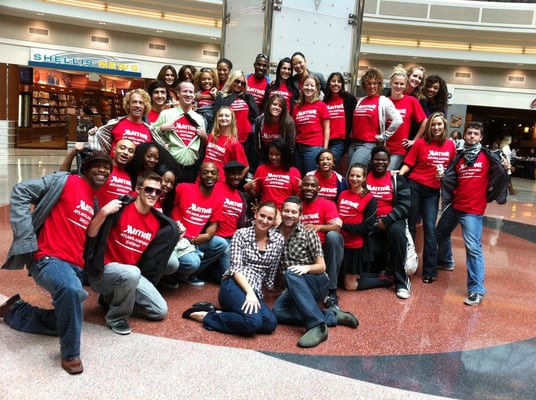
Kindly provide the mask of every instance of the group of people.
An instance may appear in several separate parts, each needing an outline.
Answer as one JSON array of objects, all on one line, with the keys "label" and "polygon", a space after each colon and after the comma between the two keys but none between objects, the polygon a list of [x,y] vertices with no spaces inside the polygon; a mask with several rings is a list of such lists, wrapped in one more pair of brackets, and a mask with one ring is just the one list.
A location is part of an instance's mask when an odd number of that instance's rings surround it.
[{"label": "group of people", "polygon": [[[446,118],[446,86],[442,78],[432,75],[425,80],[422,66],[405,70],[397,65],[391,75],[391,96],[382,96],[383,74],[373,67],[360,78],[364,96],[358,99],[344,89],[343,75],[335,72],[325,80],[321,74],[307,70],[305,55],[299,52],[279,62],[274,82],[267,81],[268,57],[261,53],[255,58],[253,75],[233,70],[230,60],[221,59],[216,69],[185,66],[178,84],[174,67],[164,66],[160,77],[145,90],[133,89],[122,99],[126,115],[90,132],[89,144],[76,144],[57,173],[14,185],[11,198],[11,220],[14,237],[4,268],[28,268],[34,280],[52,294],[54,309],[46,310],[30,305],[15,294],[0,306],[0,316],[15,330],[60,336],[62,367],[72,375],[83,372],[80,351],[83,301],[89,296],[83,285],[88,283],[98,294],[98,301],[106,311],[106,324],[114,333],[130,334],[129,317],[133,315],[155,320],[165,318],[168,308],[160,289],[175,289],[182,283],[202,287],[207,279],[220,285],[219,306],[198,300],[182,316],[202,323],[206,329],[239,334],[272,333],[278,323],[303,326],[305,331],[296,344],[309,349],[328,339],[328,327],[343,325],[355,328],[360,324],[354,315],[340,308],[336,289],[355,290],[394,286],[397,298],[409,299],[412,289],[406,265],[408,242],[414,241],[417,223],[422,219],[424,232],[423,281],[430,284],[438,278],[438,269],[454,270],[450,234],[459,222],[467,251],[468,293],[465,304],[479,305],[484,295],[484,262],[481,243],[482,219],[488,201],[506,202],[506,171],[511,165],[482,148],[483,125],[473,120],[465,130],[463,150],[457,153],[454,141],[449,139]],[[283,290],[271,309],[263,300],[263,288]],[[347,153],[349,168],[340,172],[341,161]],[[77,173],[68,173],[75,157],[79,167]],[[440,197],[444,212],[436,225]],[[423,98],[417,98],[422,81],[426,81]]]}]

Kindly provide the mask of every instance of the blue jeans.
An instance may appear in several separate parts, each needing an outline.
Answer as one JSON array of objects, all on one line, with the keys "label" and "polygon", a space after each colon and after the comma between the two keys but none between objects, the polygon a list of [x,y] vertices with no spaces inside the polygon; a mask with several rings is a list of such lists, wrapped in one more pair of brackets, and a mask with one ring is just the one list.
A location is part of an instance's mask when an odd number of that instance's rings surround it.
[{"label": "blue jeans", "polygon": [[308,172],[312,171],[317,169],[316,158],[318,154],[324,148],[321,146],[310,146],[296,143],[295,152],[295,164],[297,168],[303,176]]},{"label": "blue jeans", "polygon": [[324,256],[326,267],[326,271],[329,277],[329,290],[337,289],[338,283],[338,278],[344,255],[344,241],[342,236],[339,232],[331,231],[327,232],[325,242],[323,246]]},{"label": "blue jeans", "polygon": [[424,238],[423,253],[423,276],[437,277],[437,272],[438,261],[437,254],[437,247],[438,245],[436,233],[436,225],[439,203],[440,194],[439,190],[422,185],[410,179],[408,181],[411,191],[411,205],[408,220],[408,227],[415,243],[416,229],[416,225],[420,216],[422,217]]},{"label": "blue jeans", "polygon": [[483,216],[461,212],[454,209],[450,205],[443,213],[436,228],[438,243],[438,260],[443,264],[453,265],[452,253],[451,234],[459,222],[462,229],[462,234],[465,245],[466,253],[467,279],[467,285],[469,293],[473,292],[485,295],[486,291],[484,284],[485,267],[481,241],[483,222]]},{"label": "blue jeans", "polygon": [[133,314],[137,316],[153,320],[162,320],[167,314],[167,303],[151,282],[141,275],[141,271],[137,266],[118,263],[109,263],[104,266],[103,273],[96,279],[90,279],[90,283],[93,290],[104,296],[105,302],[109,304],[109,309],[106,315],[106,323],[113,324],[129,317]]},{"label": "blue jeans", "polygon": [[390,161],[388,168],[388,170],[399,170],[402,164],[403,160],[405,156],[404,155],[396,154],[391,154]]},{"label": "blue jeans", "polygon": [[329,145],[328,147],[333,153],[335,157],[335,163],[337,163],[340,161],[344,154],[345,146],[345,140],[341,139],[335,139],[329,141]]},{"label": "blue jeans", "polygon": [[81,285],[84,275],[83,270],[79,267],[57,258],[47,256],[38,260],[34,260],[30,263],[29,270],[36,283],[48,291],[52,297],[54,309],[49,310],[36,307],[24,302],[17,303],[4,319],[7,324],[14,329],[25,332],[55,336],[59,336],[62,359],[72,359],[80,356],[80,343],[83,318],[83,301],[87,298],[88,294]]},{"label": "blue jeans", "polygon": [[198,250],[184,255],[179,258],[179,267],[178,274],[183,276],[196,275],[201,274],[203,271],[212,280],[216,282],[220,281],[228,263],[220,260],[217,264],[215,261],[225,257],[229,257],[227,240],[218,236],[213,236],[210,240],[198,246]]},{"label": "blue jeans", "polygon": [[260,307],[257,313],[246,314],[241,309],[245,301],[246,295],[232,277],[222,281],[219,293],[219,302],[224,312],[220,313],[214,312],[209,312],[203,320],[204,327],[209,330],[214,330],[226,333],[251,335],[257,333],[261,333],[268,334],[273,332],[277,325],[277,318],[264,301],[259,299]]},{"label": "blue jeans", "polygon": [[356,140],[352,140],[350,143],[348,153],[349,167],[355,163],[360,163],[368,166],[371,160],[371,150],[378,144],[375,142],[364,142]]},{"label": "blue jeans", "polygon": [[299,325],[304,326],[308,330],[325,322],[328,326],[336,326],[337,320],[333,311],[329,310],[322,310],[318,303],[324,299],[328,292],[329,284],[329,279],[326,273],[316,274],[309,274],[299,275],[288,270],[283,273],[287,289],[282,293],[276,301],[273,307],[273,311],[276,316],[279,323],[291,325]]}]

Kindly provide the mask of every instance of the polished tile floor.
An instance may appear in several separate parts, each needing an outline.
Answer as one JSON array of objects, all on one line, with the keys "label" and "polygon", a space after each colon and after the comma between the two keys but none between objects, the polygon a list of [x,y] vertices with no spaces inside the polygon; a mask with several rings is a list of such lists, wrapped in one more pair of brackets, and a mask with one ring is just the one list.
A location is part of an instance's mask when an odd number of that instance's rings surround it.
[{"label": "polished tile floor", "polygon": [[[505,205],[489,204],[486,215],[483,242],[486,259],[486,283],[488,293],[480,307],[469,307],[462,304],[466,293],[463,242],[458,228],[453,235],[454,252],[457,268],[452,272],[440,271],[439,280],[430,285],[423,284],[418,273],[412,280],[412,297],[406,301],[398,299],[390,288],[351,293],[340,291],[340,305],[358,315],[361,324],[357,330],[341,327],[330,329],[328,341],[313,349],[299,349],[295,343],[304,331],[297,327],[279,326],[273,334],[250,337],[238,337],[204,330],[200,324],[181,318],[181,312],[198,299],[217,302],[217,287],[212,285],[197,289],[183,284],[178,289],[164,292],[170,310],[168,318],[160,323],[131,319],[133,334],[122,338],[104,327],[104,315],[93,292],[86,302],[82,350],[85,373],[72,378],[59,367],[59,346],[56,338],[19,333],[0,323],[0,359],[3,369],[0,375],[0,398],[23,399],[36,396],[42,399],[75,397],[79,399],[107,398],[158,399],[162,398],[227,399],[259,397],[303,399],[339,398],[386,399],[419,399],[440,397],[462,399],[533,399],[536,392],[536,303],[534,292],[536,277],[535,242],[536,234],[536,181],[514,178],[517,194]],[[67,151],[55,150],[18,150],[0,153],[0,258],[4,261],[11,235],[8,206],[10,188],[18,181],[54,171]],[[25,272],[0,270],[0,297],[18,292],[28,301],[46,307],[50,306],[50,298]],[[276,295],[269,295],[267,301],[272,304]]]}]

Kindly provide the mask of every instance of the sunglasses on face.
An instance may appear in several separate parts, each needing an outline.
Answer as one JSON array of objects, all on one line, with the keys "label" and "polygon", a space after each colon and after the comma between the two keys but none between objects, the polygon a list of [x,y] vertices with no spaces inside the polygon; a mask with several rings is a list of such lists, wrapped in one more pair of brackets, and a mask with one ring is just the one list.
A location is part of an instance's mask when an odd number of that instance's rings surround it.
[{"label": "sunglasses on face", "polygon": [[162,194],[162,191],[163,190],[155,188],[146,186],[141,188],[145,194],[159,196]]},{"label": "sunglasses on face", "polygon": [[245,86],[246,84],[246,82],[244,81],[242,81],[238,79],[237,78],[234,82],[234,84],[241,86]]}]

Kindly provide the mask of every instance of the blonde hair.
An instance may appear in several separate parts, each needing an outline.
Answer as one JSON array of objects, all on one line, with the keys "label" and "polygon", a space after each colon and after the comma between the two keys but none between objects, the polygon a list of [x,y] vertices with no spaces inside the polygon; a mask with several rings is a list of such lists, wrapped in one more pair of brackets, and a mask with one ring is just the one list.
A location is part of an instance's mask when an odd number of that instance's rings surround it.
[{"label": "blonde hair", "polygon": [[439,141],[441,144],[445,142],[448,137],[447,120],[445,116],[442,112],[434,112],[428,117],[423,137],[427,143],[433,142],[433,136],[431,132],[431,127],[433,119],[438,118],[442,120],[444,125],[444,129],[443,134]]},{"label": "blonde hair", "polygon": [[141,96],[145,106],[144,111],[144,117],[151,109],[151,98],[147,92],[143,89],[137,88],[139,89],[134,89],[130,91],[124,96],[122,106],[123,104],[123,108],[128,115],[130,111],[130,101],[131,97],[133,94],[137,94]]},{"label": "blonde hair", "polygon": [[499,147],[501,150],[504,146],[509,145],[510,145],[512,141],[512,137],[510,135],[506,135],[501,141],[499,145]]},{"label": "blonde hair", "polygon": [[240,77],[244,77],[245,83],[245,85],[242,85],[242,93],[246,93],[247,89],[247,80],[245,74],[242,70],[236,70],[231,73],[228,78],[222,90],[222,93],[223,97],[228,97],[231,93],[231,88],[234,81],[239,79]]},{"label": "blonde hair", "polygon": [[[312,75],[306,75],[302,81],[302,88],[305,83],[305,81],[309,80],[313,80],[315,83],[316,89],[312,99],[311,103],[313,103],[319,100],[320,100],[320,82],[318,78],[316,76]],[[306,103],[305,96],[302,89],[300,89],[297,104],[301,106]]]},{"label": "blonde hair", "polygon": [[395,77],[403,77],[407,85],[408,79],[407,72],[405,68],[400,64],[399,64],[394,67],[390,76],[390,81],[392,82]]},{"label": "blonde hair", "polygon": [[219,82],[217,74],[212,68],[205,67],[198,70],[196,74],[194,80],[194,84],[196,92],[197,91],[203,90],[201,87],[201,75],[206,73],[210,74],[211,77],[213,81],[212,87],[216,87],[216,89],[219,85]]},{"label": "blonde hair", "polygon": [[226,106],[222,106],[216,111],[214,121],[214,125],[212,134],[214,143],[216,142],[221,134],[221,128],[219,124],[218,116],[221,110],[229,110],[231,114],[230,137],[229,135],[228,142],[236,142],[238,139],[238,134],[236,122],[236,117],[234,111],[230,107]]}]

